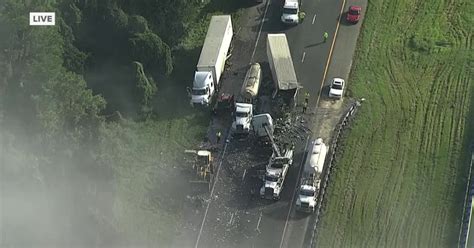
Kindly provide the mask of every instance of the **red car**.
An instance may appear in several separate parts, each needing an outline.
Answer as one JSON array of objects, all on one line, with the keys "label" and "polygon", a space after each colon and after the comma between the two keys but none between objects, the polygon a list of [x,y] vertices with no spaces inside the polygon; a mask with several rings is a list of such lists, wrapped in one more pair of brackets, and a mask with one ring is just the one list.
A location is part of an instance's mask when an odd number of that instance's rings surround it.
[{"label": "red car", "polygon": [[350,6],[347,14],[347,18],[346,18],[348,22],[352,23],[356,23],[359,21],[361,14],[361,10],[363,9],[359,6]]}]

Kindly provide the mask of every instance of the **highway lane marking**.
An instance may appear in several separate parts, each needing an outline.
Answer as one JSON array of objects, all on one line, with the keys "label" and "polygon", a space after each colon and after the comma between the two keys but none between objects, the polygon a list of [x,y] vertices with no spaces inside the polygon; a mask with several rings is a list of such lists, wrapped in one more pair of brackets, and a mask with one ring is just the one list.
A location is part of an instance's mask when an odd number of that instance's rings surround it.
[{"label": "highway lane marking", "polygon": [[290,203],[290,205],[286,219],[285,224],[281,238],[280,246],[278,247],[282,248],[283,247],[284,239],[286,232],[287,227],[290,216],[293,206],[293,204],[296,194],[298,188],[301,175],[302,172],[304,168],[304,164],[306,160],[304,154],[306,151],[308,146],[308,142],[310,137],[310,135],[308,135],[305,144],[305,146],[301,163],[300,164],[301,167],[298,174],[296,186],[293,191],[292,196]]},{"label": "highway lane marking", "polygon": [[266,18],[267,11],[269,6],[270,0],[267,0],[266,3],[266,5],[264,15],[261,21],[259,30],[256,41],[254,47],[254,49],[251,57],[250,62],[252,62],[257,48],[258,42],[260,37],[264,22],[265,22]]},{"label": "highway lane marking", "polygon": [[303,52],[302,58],[301,62],[303,63],[305,58],[305,52]]},{"label": "highway lane marking", "polygon": [[337,24],[336,29],[332,42],[328,58],[326,63],[325,70],[323,76],[322,82],[321,83],[320,92],[318,95],[317,101],[316,103],[316,107],[318,106],[322,90],[329,66],[329,64],[331,60],[332,54],[337,36],[337,35],[339,28],[346,1],[347,0],[343,0],[343,2],[341,8],[340,13]]},{"label": "highway lane marking", "polygon": [[242,181],[244,181],[247,169],[245,169],[242,177]]},{"label": "highway lane marking", "polygon": [[312,21],[312,25],[313,24],[315,23],[316,15],[315,13]]},{"label": "highway lane marking", "polygon": [[229,220],[228,225],[231,225],[233,220],[234,214],[236,213],[232,213],[231,215],[230,222]]},{"label": "highway lane marking", "polygon": [[[216,183],[218,180],[218,178],[220,170],[223,160],[228,144],[228,142],[226,142],[223,150],[221,158],[219,165],[217,169],[216,176],[211,189],[210,198],[207,205],[203,219],[201,225],[196,242],[195,247],[196,248],[198,247],[200,239],[207,216],[209,210],[210,204],[212,201],[215,187]],[[228,134],[226,138],[226,141],[230,138],[230,136],[231,132],[228,132]]]},{"label": "highway lane marking", "polygon": [[262,218],[262,212],[260,212],[260,215],[258,221],[257,226],[255,230],[259,233],[261,232],[259,228],[260,223]]}]

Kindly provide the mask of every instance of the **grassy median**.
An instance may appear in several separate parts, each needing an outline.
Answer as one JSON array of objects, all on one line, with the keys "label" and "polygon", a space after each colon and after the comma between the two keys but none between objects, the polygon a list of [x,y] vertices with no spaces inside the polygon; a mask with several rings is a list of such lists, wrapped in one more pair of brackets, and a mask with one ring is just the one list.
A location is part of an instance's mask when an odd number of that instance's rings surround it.
[{"label": "grassy median", "polygon": [[457,244],[470,156],[469,145],[474,139],[474,100],[472,31],[474,11],[474,2],[467,0],[450,1],[434,0],[421,1],[401,0],[375,0],[369,2],[350,81],[349,95],[366,99],[352,127],[346,134],[331,181],[317,238],[318,247],[453,247]]}]

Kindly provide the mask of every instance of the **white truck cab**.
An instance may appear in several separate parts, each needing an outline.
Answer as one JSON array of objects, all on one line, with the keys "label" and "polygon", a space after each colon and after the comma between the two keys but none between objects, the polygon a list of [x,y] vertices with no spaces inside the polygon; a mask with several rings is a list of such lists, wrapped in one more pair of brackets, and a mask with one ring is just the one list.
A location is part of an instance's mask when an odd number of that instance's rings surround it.
[{"label": "white truck cab", "polygon": [[282,22],[286,24],[298,24],[299,22],[299,5],[298,0],[285,0],[283,7],[281,19]]},{"label": "white truck cab", "polygon": [[232,129],[234,133],[239,134],[248,134],[250,131],[251,127],[251,123],[253,115],[253,105],[248,103],[236,103],[235,106],[235,119],[232,125]]},{"label": "white truck cab", "polygon": [[214,84],[214,80],[211,72],[205,71],[197,71],[195,74],[192,91],[191,98],[191,105],[201,105],[208,106],[210,103],[215,90]]},{"label": "white truck cab", "polygon": [[[252,125],[253,131],[258,138],[261,138],[269,136],[267,135],[273,135],[274,129],[273,124],[273,120],[270,114],[266,113],[262,114],[261,114],[253,116],[252,121]],[[267,132],[268,129],[269,134]],[[267,130],[265,128],[266,126]]]},{"label": "white truck cab", "polygon": [[298,211],[307,212],[314,212],[315,210],[317,197],[319,190],[320,185],[320,181],[321,180],[312,178],[316,175],[310,175],[309,177],[305,178],[302,179],[303,183],[300,187],[298,197],[296,203],[297,209]]},{"label": "white truck cab", "polygon": [[284,177],[282,177],[276,174],[269,172],[268,171],[265,175],[264,181],[264,185],[261,187],[260,192],[261,197],[265,199],[270,199],[279,200],[281,191],[282,190]]},{"label": "white truck cab", "polygon": [[264,185],[260,188],[260,194],[262,198],[269,199],[279,200],[280,196],[287,173],[289,169],[293,162],[294,145],[284,147],[282,156],[278,157],[274,152],[267,165],[266,170],[264,181]]}]

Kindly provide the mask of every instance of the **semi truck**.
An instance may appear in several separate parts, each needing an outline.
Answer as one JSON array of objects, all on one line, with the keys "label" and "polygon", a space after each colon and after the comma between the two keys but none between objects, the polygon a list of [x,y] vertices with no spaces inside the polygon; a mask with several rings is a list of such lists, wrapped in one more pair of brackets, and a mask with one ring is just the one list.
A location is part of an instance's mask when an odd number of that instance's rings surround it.
[{"label": "semi truck", "polygon": [[204,43],[195,72],[192,90],[188,90],[191,96],[191,103],[193,106],[197,105],[210,106],[213,96],[218,89],[222,73],[223,73],[231,44],[233,36],[233,32],[231,16],[229,15],[212,16]]},{"label": "semi truck", "polygon": [[300,87],[295,71],[286,35],[282,33],[276,34],[268,34],[267,39],[267,55],[275,87],[272,97],[274,98],[278,95],[282,99],[284,104],[291,108],[296,107],[296,97],[298,90]]},{"label": "semi truck", "polygon": [[261,67],[259,63],[255,63],[250,65],[250,67],[247,72],[241,89],[240,94],[235,105],[235,119],[232,126],[234,133],[241,134],[249,134],[251,127],[251,122],[253,115],[254,108],[253,104],[258,95],[258,93],[261,81]]},{"label": "semi truck", "polygon": [[327,148],[322,139],[319,138],[313,141],[307,157],[302,178],[296,203],[296,210],[298,211],[310,213],[314,212],[316,208],[318,195],[320,187],[321,180],[321,176],[323,169],[327,152]]},{"label": "semi truck", "polygon": [[274,151],[266,168],[264,179],[264,183],[260,190],[260,194],[261,198],[267,199],[280,200],[281,194],[289,167],[293,164],[293,159],[294,145],[286,144],[283,148],[281,152],[278,149]]}]

